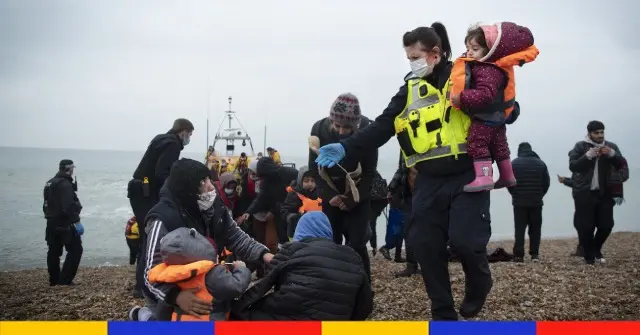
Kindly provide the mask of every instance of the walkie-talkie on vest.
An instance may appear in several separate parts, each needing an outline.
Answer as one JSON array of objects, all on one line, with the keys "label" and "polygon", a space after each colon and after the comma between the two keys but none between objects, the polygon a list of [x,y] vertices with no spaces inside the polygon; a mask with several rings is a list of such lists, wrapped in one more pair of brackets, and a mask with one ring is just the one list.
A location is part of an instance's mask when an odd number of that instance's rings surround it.
[{"label": "walkie-talkie on vest", "polygon": [[144,177],[142,186],[143,196],[146,198],[150,196],[150,190],[149,181],[148,177]]},{"label": "walkie-talkie on vest", "polygon": [[409,121],[409,125],[410,125],[413,131],[413,136],[416,137],[418,136],[417,131],[418,128],[420,124],[420,113],[416,111],[412,111],[409,116],[410,120],[413,117],[415,117],[415,119]]}]

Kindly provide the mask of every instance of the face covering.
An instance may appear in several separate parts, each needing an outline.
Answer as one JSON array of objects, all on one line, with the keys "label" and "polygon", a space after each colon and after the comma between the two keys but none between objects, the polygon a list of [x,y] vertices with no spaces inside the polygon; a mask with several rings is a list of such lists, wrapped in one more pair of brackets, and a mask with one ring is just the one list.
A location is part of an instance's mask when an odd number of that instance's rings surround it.
[{"label": "face covering", "polygon": [[429,65],[426,60],[427,59],[422,58],[411,62],[410,64],[412,72],[414,75],[421,78],[426,76],[430,74],[433,70],[433,65]]},{"label": "face covering", "polygon": [[190,142],[190,136],[189,136],[183,139],[183,146],[185,146],[189,144]]},{"label": "face covering", "polygon": [[258,194],[260,193],[260,187],[261,189],[260,180],[256,180],[255,185],[255,193]]},{"label": "face covering", "polygon": [[201,210],[206,210],[210,208],[212,206],[216,196],[216,191],[212,191],[210,192],[199,195],[198,205]]},{"label": "face covering", "polygon": [[252,174],[254,175],[250,175],[250,177],[253,181],[257,181],[260,179],[256,176],[258,175]]},{"label": "face covering", "polygon": [[225,188],[225,190],[224,190],[226,195],[232,195],[234,193],[235,189]]}]

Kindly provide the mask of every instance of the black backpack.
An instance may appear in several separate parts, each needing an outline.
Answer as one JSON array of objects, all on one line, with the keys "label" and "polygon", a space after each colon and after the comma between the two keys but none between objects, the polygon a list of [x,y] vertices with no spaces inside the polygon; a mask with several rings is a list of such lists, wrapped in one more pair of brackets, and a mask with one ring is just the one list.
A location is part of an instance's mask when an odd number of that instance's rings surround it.
[{"label": "black backpack", "polygon": [[376,174],[373,179],[371,191],[372,199],[376,200],[377,199],[387,199],[387,182],[376,170]]}]

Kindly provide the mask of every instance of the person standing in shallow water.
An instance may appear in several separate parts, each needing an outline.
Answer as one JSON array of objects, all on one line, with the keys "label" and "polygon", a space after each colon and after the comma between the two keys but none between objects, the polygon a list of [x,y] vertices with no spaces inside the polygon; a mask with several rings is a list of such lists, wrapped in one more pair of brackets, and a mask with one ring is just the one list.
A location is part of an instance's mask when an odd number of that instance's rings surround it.
[{"label": "person standing in shallow water", "polygon": [[[360,170],[360,175],[353,178],[359,181],[356,186],[359,194],[359,202],[356,201],[352,192],[346,193],[348,183],[345,172],[337,166],[323,169],[316,163],[317,154],[311,149],[309,153],[309,169],[316,177],[323,201],[322,205],[323,211],[327,216],[333,228],[333,238],[335,243],[342,244],[344,236],[347,245],[351,247],[359,254],[363,261],[365,269],[370,278],[370,260],[366,245],[369,240],[371,232],[370,224],[371,212],[371,194],[372,184],[376,173],[378,157],[377,147],[362,149],[363,155],[353,155],[345,158],[340,164],[346,171],[353,172]],[[370,122],[368,118],[362,116],[358,100],[356,96],[350,93],[345,93],[339,95],[330,108],[330,115],[318,121],[313,125],[310,135],[318,137],[320,145],[335,144],[346,138],[354,136],[367,127]],[[325,177],[320,176],[325,173]]]},{"label": "person standing in shallow water", "polygon": [[[380,116],[368,126],[351,136],[320,148],[316,161],[319,167],[332,167],[343,160],[365,159],[369,152],[383,145],[396,133],[407,167],[416,167],[418,172],[412,203],[412,217],[410,222],[408,243],[413,249],[421,270],[427,293],[431,301],[431,312],[433,320],[458,320],[458,315],[454,308],[448,265],[447,240],[455,253],[460,256],[466,278],[464,299],[460,307],[460,315],[466,318],[475,317],[481,310],[492,287],[493,282],[486,254],[486,247],[491,235],[490,192],[463,192],[463,187],[475,179],[473,163],[466,151],[466,139],[470,123],[469,116],[453,106],[447,97],[450,93],[451,49],[446,29],[442,24],[436,22],[430,27],[419,27],[403,35],[404,49],[412,70],[405,78],[405,82]],[[427,123],[430,131],[426,131]]]},{"label": "person standing in shallow water", "polygon": [[[59,162],[59,169],[56,175],[46,183],[43,192],[44,197],[43,208],[44,214],[47,221],[45,237],[48,246],[47,261],[47,266],[49,274],[49,282],[51,286],[60,285],[72,285],[83,253],[83,249],[80,235],[83,230],[80,223],[80,214],[82,207],[76,193],[77,189],[77,183],[73,181],[72,177],[75,167],[73,161],[66,159]],[[60,265],[60,258],[63,253],[63,248],[68,251],[61,272]]]},{"label": "person standing in shallow water", "polygon": [[602,122],[594,120],[588,123],[587,128],[588,133],[584,140],[577,142],[574,147],[569,153],[569,168],[573,174],[573,192],[576,208],[575,218],[579,233],[579,244],[583,247],[584,259],[587,264],[604,263],[605,259],[602,253],[602,248],[614,226],[613,209],[615,203],[613,194],[612,169],[619,171],[625,168],[625,160],[616,144],[605,140],[604,131],[605,127]]}]

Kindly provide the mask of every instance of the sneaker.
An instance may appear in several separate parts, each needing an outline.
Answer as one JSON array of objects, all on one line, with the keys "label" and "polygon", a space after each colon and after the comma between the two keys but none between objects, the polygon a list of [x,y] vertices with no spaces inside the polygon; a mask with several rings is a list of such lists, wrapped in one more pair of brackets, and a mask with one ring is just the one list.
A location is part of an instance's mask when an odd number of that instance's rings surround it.
[{"label": "sneaker", "polygon": [[142,299],[144,298],[143,294],[141,290],[134,290],[133,295],[134,298],[138,299]]},{"label": "sneaker", "polygon": [[390,255],[389,249],[385,248],[386,247],[381,247],[379,250],[383,257],[388,260],[391,261],[392,259]]},{"label": "sneaker", "polygon": [[596,254],[595,258],[595,262],[598,263],[602,264],[606,263],[606,259],[603,256],[602,252],[600,251],[599,250]]},{"label": "sneaker", "polygon": [[594,265],[595,263],[595,259],[586,259],[585,262],[588,265]]},{"label": "sneaker", "polygon": [[141,308],[140,306],[135,306],[129,310],[128,315],[129,320],[134,321],[138,321],[138,315]]},{"label": "sneaker", "polygon": [[579,244],[576,248],[575,252],[571,254],[571,256],[582,257],[584,257],[584,253],[582,248]]},{"label": "sneaker", "polygon": [[540,259],[538,255],[532,255],[531,257],[531,261],[534,262],[540,262]]},{"label": "sneaker", "polygon": [[518,263],[523,263],[524,261],[524,257],[513,257],[512,261]]},{"label": "sneaker", "polygon": [[377,249],[376,248],[372,248],[372,255],[375,257],[377,253]]}]

